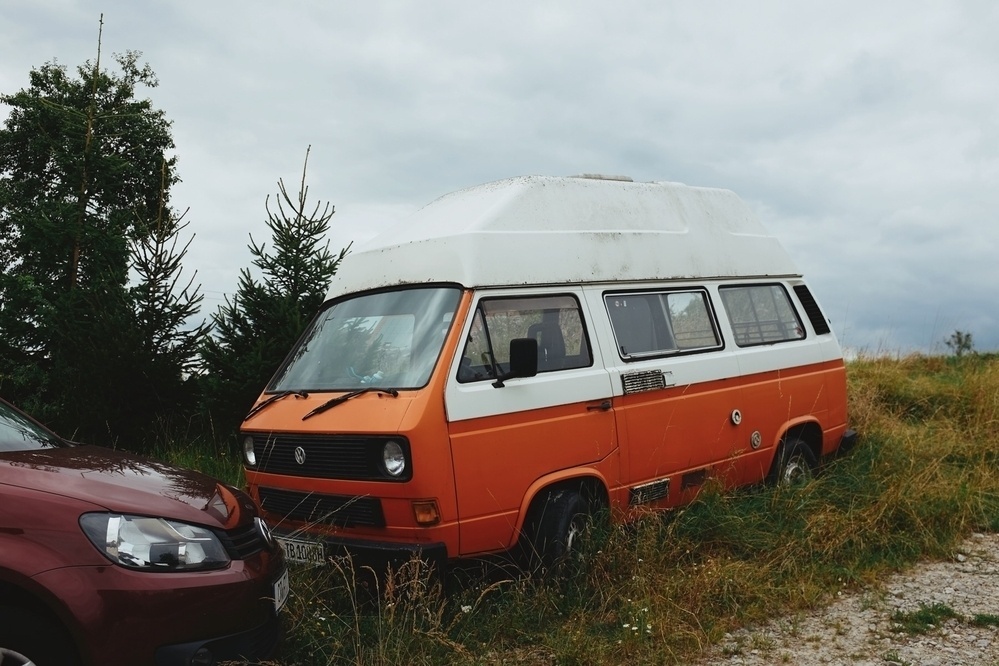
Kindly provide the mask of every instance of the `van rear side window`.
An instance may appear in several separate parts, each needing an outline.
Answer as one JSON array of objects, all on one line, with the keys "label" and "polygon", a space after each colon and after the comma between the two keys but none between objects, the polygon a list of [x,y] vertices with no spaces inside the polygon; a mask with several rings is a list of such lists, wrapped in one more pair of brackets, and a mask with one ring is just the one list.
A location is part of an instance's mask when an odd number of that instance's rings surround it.
[{"label": "van rear side window", "polygon": [[605,303],[612,326],[619,354],[624,360],[719,347],[720,341],[709,307],[706,293],[699,290],[652,293],[610,294],[605,296]]},{"label": "van rear side window", "polygon": [[797,340],[805,338],[804,329],[783,286],[773,284],[769,285],[746,285],[723,287],[719,289],[723,305],[733,328],[736,344],[741,347]]},{"label": "van rear side window", "polygon": [[577,299],[568,295],[482,299],[476,309],[458,373],[458,382],[465,382],[494,379],[496,368],[502,374],[508,370],[510,340],[517,338],[534,338],[538,343],[538,373],[592,366],[592,358]]}]

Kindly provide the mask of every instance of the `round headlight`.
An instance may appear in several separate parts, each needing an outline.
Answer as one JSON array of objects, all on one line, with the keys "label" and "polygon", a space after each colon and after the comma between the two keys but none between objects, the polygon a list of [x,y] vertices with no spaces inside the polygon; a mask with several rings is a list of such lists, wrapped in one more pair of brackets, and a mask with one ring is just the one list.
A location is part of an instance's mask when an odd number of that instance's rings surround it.
[{"label": "round headlight", "polygon": [[386,442],[383,448],[383,461],[386,472],[393,477],[397,477],[403,474],[406,468],[406,462],[404,452],[402,446],[396,441],[391,440]]},{"label": "round headlight", "polygon": [[247,436],[243,441],[243,451],[246,464],[251,467],[256,465],[256,457],[254,447],[254,440],[252,436]]}]

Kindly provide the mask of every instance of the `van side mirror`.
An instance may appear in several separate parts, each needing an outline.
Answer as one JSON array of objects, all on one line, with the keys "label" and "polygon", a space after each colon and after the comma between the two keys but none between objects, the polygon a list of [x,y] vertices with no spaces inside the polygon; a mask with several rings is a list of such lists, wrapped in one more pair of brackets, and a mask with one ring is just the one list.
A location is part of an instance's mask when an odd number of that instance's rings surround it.
[{"label": "van side mirror", "polygon": [[516,338],[510,340],[510,357],[509,371],[495,381],[492,385],[497,388],[503,387],[506,379],[521,377],[532,377],[537,374],[538,366],[538,344],[535,338]]}]

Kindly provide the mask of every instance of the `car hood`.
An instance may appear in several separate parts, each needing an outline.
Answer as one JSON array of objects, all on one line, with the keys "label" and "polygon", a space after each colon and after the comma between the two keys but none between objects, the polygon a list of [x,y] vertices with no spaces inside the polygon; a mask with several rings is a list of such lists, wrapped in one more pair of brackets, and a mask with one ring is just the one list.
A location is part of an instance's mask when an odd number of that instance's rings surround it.
[{"label": "car hood", "polygon": [[49,493],[103,507],[110,511],[160,517],[227,529],[235,528],[244,512],[254,513],[252,501],[245,494],[206,475],[157,461],[96,446],[74,446],[0,454],[0,485],[18,486]]}]

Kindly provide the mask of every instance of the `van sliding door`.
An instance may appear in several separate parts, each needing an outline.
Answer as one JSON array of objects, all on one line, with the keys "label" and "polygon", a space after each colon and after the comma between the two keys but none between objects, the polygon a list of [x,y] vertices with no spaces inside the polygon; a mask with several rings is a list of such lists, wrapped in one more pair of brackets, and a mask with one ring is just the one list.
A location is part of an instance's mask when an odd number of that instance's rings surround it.
[{"label": "van sliding door", "polygon": [[606,313],[614,348],[604,351],[616,396],[615,402],[624,477],[630,489],[629,504],[638,505],[653,501],[658,506],[672,506],[689,499],[709,477],[725,474],[739,448],[738,429],[732,421],[732,412],[740,408],[741,393],[738,380],[738,365],[733,355],[722,348],[722,342],[707,290],[699,288],[669,290],[603,293],[601,306]]}]

